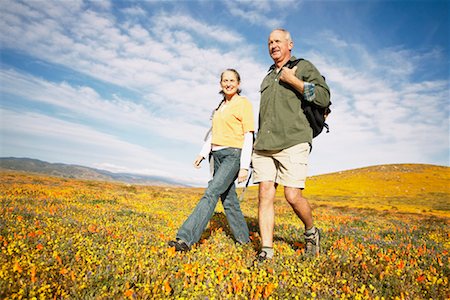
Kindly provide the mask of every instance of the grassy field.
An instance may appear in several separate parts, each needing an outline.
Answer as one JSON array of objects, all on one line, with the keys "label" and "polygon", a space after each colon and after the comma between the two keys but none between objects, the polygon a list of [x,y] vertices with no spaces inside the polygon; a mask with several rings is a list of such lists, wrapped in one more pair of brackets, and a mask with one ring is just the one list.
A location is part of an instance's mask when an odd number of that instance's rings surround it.
[{"label": "grassy field", "polygon": [[65,179],[13,172],[1,172],[0,207],[0,299],[282,299],[449,299],[450,197],[450,168],[424,165],[389,165],[348,171],[314,177],[308,181],[305,193],[313,206],[316,224],[323,231],[322,254],[317,258],[304,257],[302,240],[303,228],[284,199],[280,188],[276,198],[275,259],[271,262],[259,265],[253,263],[259,244],[257,220],[257,188],[252,186],[247,190],[242,207],[251,231],[252,244],[243,246],[235,245],[220,204],[200,242],[189,253],[177,253],[167,245],[202,195],[203,189],[189,188],[131,186],[123,184]]}]

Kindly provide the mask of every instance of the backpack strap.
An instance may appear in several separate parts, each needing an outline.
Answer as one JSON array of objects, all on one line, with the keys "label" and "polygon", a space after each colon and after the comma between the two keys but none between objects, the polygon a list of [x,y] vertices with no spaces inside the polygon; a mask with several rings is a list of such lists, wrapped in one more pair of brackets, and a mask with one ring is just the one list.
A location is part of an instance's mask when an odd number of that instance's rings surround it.
[{"label": "backpack strap", "polygon": [[[295,66],[302,60],[305,60],[302,58],[298,58],[300,59],[291,60],[291,59],[284,64],[283,67],[287,67],[291,69]],[[275,64],[272,64],[269,69],[268,72],[275,70],[276,66]]]},{"label": "backpack strap", "polygon": [[290,60],[282,67],[287,67],[291,69],[295,66],[302,60],[304,60],[303,58],[300,58],[295,60]]}]

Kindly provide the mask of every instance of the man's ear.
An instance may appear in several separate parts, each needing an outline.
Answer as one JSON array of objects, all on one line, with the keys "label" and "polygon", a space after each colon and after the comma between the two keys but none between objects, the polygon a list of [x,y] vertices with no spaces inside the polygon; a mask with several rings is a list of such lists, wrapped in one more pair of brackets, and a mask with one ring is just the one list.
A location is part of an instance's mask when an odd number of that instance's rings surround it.
[{"label": "man's ear", "polygon": [[294,44],[292,40],[290,42],[289,40],[288,49],[291,50],[292,50],[294,46]]}]

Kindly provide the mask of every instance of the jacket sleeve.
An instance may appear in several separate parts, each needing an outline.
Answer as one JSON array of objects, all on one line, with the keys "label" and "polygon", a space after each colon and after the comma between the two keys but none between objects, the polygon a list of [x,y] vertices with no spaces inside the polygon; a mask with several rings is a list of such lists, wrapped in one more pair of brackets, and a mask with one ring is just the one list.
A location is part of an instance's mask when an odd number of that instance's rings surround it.
[{"label": "jacket sleeve", "polygon": [[298,66],[297,72],[297,76],[305,82],[314,84],[314,98],[312,102],[319,106],[324,107],[328,106],[330,102],[330,91],[328,86],[324,78],[317,69],[312,63],[306,60],[301,60]]}]

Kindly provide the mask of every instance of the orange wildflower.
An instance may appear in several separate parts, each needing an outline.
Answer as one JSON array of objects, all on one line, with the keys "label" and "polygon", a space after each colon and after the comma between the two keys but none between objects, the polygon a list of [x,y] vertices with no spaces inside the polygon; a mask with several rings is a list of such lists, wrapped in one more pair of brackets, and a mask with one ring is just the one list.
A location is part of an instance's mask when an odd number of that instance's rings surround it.
[{"label": "orange wildflower", "polygon": [[50,207],[49,209],[49,213],[50,215],[54,215],[56,211],[54,207]]},{"label": "orange wildflower", "polygon": [[342,290],[346,293],[351,293],[351,289],[346,285],[345,284],[342,288]]},{"label": "orange wildflower", "polygon": [[22,273],[23,269],[22,268],[19,264],[18,261],[16,261],[13,267],[13,271],[17,271],[18,273]]},{"label": "orange wildflower", "polygon": [[172,289],[167,279],[165,282],[164,280],[164,290],[166,294],[167,292],[167,294],[171,292],[172,290]]},{"label": "orange wildflower", "polygon": [[296,247],[300,249],[304,248],[304,244],[296,241],[295,243],[294,241],[294,247]]},{"label": "orange wildflower", "polygon": [[133,298],[132,297],[134,293],[132,289],[128,289],[128,290],[124,292],[124,296],[129,298]]},{"label": "orange wildflower", "polygon": [[263,296],[265,298],[266,298],[271,295],[275,287],[276,286],[272,283],[268,283],[264,289]]},{"label": "orange wildflower", "polygon": [[171,247],[167,249],[167,253],[169,257],[170,257],[174,256],[176,251],[175,248],[176,247]]},{"label": "orange wildflower", "polygon": [[34,283],[36,282],[36,267],[33,265],[30,272],[31,282]]},{"label": "orange wildflower", "polygon": [[97,226],[93,224],[91,224],[90,226],[89,224],[88,230],[93,233],[97,232]]},{"label": "orange wildflower", "polygon": [[62,264],[62,260],[60,256],[58,255],[56,255],[55,258],[58,262],[60,264]]},{"label": "orange wildflower", "polygon": [[66,268],[62,268],[59,273],[62,275],[64,275],[68,273],[68,270]]}]

